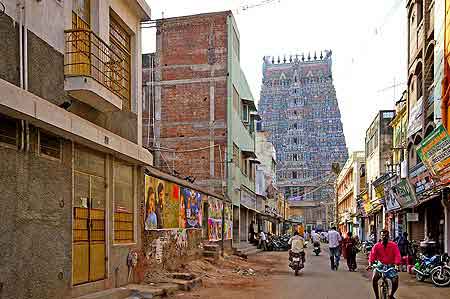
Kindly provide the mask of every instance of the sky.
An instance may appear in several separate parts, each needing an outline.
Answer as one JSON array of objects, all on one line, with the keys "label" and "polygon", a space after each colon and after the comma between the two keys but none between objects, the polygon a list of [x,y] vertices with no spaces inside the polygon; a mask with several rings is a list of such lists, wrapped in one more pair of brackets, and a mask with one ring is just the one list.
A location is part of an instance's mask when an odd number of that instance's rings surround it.
[{"label": "sky", "polygon": [[[379,110],[395,109],[395,104],[406,87],[407,39],[406,0],[237,0],[146,0],[152,9],[152,19],[156,19],[224,10],[232,10],[240,33],[241,65],[256,101],[259,101],[262,73],[262,58],[267,55],[280,57],[329,49],[333,50],[333,77],[347,144],[349,151],[364,150],[364,140],[366,130]],[[155,48],[155,29],[143,29],[143,53],[153,52]],[[265,4],[244,10],[244,5]]]}]

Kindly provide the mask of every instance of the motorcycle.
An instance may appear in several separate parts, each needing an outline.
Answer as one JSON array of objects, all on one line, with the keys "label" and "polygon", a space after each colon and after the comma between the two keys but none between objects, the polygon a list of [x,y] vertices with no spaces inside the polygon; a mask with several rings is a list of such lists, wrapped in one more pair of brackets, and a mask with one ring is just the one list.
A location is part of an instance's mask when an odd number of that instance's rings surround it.
[{"label": "motorcycle", "polygon": [[367,255],[367,257],[370,253],[374,245],[375,244],[371,241],[369,240],[362,242],[362,250],[363,254]]},{"label": "motorcycle", "polygon": [[419,281],[424,281],[430,277],[435,286],[440,287],[450,286],[450,272],[449,259],[448,254],[439,255],[435,255],[431,257],[428,257],[420,253],[419,259],[416,263],[413,269],[416,274],[416,279]]},{"label": "motorcycle", "polygon": [[305,256],[304,252],[297,253],[290,251],[290,255],[289,260],[290,260],[289,267],[293,269],[295,273],[295,276],[298,276],[299,271],[304,268],[304,260]]},{"label": "motorcycle", "polygon": [[317,256],[319,255],[321,251],[320,247],[320,243],[318,242],[314,242],[314,249],[313,251],[316,255]]},{"label": "motorcycle", "polygon": [[436,266],[431,270],[431,274],[430,274],[433,284],[438,287],[446,287],[450,285],[450,269],[449,262],[450,264],[450,259],[449,255],[446,253],[439,257],[439,259],[436,263]]}]

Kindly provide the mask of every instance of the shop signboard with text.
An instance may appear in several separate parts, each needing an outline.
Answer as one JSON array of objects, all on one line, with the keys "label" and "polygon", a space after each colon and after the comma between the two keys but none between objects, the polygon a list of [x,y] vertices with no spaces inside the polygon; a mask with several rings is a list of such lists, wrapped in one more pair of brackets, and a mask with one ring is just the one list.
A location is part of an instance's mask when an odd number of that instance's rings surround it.
[{"label": "shop signboard with text", "polygon": [[420,163],[410,169],[409,173],[409,179],[415,191],[416,195],[420,199],[421,195],[426,192],[432,189],[433,185],[433,181],[430,173],[426,167],[423,163]]},{"label": "shop signboard with text", "polygon": [[420,146],[417,151],[417,153],[427,168],[431,173],[432,177],[436,180],[436,183],[443,184],[448,184],[450,181],[450,138],[447,132],[444,127],[440,125],[426,138],[422,142]]}]

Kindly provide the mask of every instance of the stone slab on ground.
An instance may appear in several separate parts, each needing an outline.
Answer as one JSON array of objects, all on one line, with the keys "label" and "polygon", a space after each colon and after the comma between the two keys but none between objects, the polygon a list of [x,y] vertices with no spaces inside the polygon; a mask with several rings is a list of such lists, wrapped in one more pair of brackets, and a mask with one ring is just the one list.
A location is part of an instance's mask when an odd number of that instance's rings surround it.
[{"label": "stone slab on ground", "polygon": [[164,289],[158,285],[153,286],[145,284],[130,284],[125,287],[128,289],[133,291],[137,291],[140,293],[138,294],[147,295],[152,295],[153,297],[158,296],[164,296],[166,293]]},{"label": "stone slab on ground", "polygon": [[120,287],[122,288],[117,288],[109,289],[93,293],[78,297],[74,298],[75,299],[123,299],[133,295],[133,291],[127,288],[126,288]]},{"label": "stone slab on ground", "polygon": [[202,282],[202,281],[201,277],[200,277],[189,280],[177,279],[170,279],[166,281],[169,283],[178,285],[179,290],[188,291],[189,291],[195,288],[196,287],[201,286]]},{"label": "stone slab on ground", "polygon": [[177,273],[170,273],[170,274],[174,279],[191,280],[195,278],[195,275],[191,273],[175,272]]}]

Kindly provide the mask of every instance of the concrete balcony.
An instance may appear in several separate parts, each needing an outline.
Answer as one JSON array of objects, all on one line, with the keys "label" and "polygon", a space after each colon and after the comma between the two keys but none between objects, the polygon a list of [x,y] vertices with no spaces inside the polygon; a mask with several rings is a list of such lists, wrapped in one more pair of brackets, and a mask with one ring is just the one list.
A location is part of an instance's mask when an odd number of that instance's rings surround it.
[{"label": "concrete balcony", "polygon": [[74,29],[65,31],[66,39],[66,44],[64,62],[65,84],[65,89],[72,97],[93,107],[100,111],[105,112],[117,111],[122,110],[123,106],[130,104],[130,57],[126,52],[109,46],[89,29]]}]

